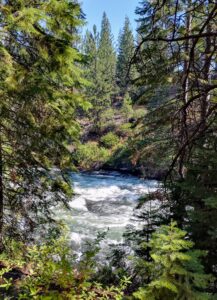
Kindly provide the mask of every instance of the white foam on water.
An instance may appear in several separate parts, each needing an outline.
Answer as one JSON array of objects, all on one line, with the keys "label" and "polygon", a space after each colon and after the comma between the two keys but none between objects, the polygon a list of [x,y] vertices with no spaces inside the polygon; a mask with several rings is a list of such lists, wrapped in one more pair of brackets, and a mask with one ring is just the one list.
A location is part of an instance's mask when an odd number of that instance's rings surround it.
[{"label": "white foam on water", "polygon": [[116,172],[104,173],[97,172],[99,173],[86,174],[80,173],[73,173],[71,177],[75,195],[70,202],[71,212],[59,212],[59,217],[64,220],[69,227],[71,235],[72,244],[79,249],[82,249],[82,244],[88,240],[94,240],[99,232],[103,232],[108,231],[105,241],[103,241],[103,246],[121,242],[123,234],[127,226],[139,226],[139,222],[135,222],[133,219],[133,212],[138,203],[138,199],[149,192],[156,190],[158,183],[157,181],[150,180],[142,180],[133,176],[124,176]]},{"label": "white foam on water", "polygon": [[80,197],[76,197],[73,201],[70,202],[70,207],[73,209],[84,211],[88,211],[87,206],[86,208],[86,203],[85,199],[81,196]]}]

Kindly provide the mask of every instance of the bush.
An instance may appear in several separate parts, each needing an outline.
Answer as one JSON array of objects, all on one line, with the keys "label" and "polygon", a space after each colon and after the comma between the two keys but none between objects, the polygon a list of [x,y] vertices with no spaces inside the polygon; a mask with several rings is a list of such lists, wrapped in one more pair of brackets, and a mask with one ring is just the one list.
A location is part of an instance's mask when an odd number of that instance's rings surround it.
[{"label": "bush", "polygon": [[102,165],[109,159],[110,155],[110,154],[107,148],[101,147],[95,142],[87,142],[89,143],[79,145],[77,148],[75,155],[75,159],[79,167],[83,169],[89,169],[99,167]]},{"label": "bush", "polygon": [[100,132],[101,134],[106,132],[113,131],[115,130],[116,126],[115,117],[115,113],[114,109],[110,108],[105,110],[104,111],[101,115],[100,126]]},{"label": "bush", "polygon": [[110,149],[116,146],[116,144],[117,146],[119,142],[119,138],[113,133],[111,132],[103,136],[100,140],[103,146],[109,149]]},{"label": "bush", "polygon": [[122,124],[118,129],[117,134],[121,137],[130,137],[132,134],[132,124],[130,123],[124,123],[126,124]]},{"label": "bush", "polygon": [[98,250],[97,247],[85,254],[85,260],[75,264],[75,258],[65,238],[60,238],[59,240],[51,241],[47,244],[28,246],[21,243],[12,242],[6,252],[0,255],[1,266],[0,275],[0,287],[2,299],[56,299],[87,300],[104,299],[119,300],[123,299],[124,292],[129,282],[128,278],[124,277],[117,286],[108,285],[104,287],[100,282],[92,282],[91,278],[95,273],[95,256]]},{"label": "bush", "polygon": [[144,118],[147,113],[147,112],[144,107],[142,108],[136,108],[133,113],[132,116],[133,118],[138,119]]},{"label": "bush", "polygon": [[110,122],[114,119],[115,113],[114,109],[110,108],[107,108],[109,109],[106,109],[102,112],[101,117],[101,122],[104,123]]}]

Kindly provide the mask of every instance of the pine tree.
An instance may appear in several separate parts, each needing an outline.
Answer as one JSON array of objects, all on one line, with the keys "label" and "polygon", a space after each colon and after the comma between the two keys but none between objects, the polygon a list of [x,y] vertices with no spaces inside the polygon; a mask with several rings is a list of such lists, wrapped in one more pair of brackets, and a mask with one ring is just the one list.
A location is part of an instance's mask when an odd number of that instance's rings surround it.
[{"label": "pine tree", "polygon": [[111,106],[112,100],[112,96],[115,90],[115,78],[116,58],[115,51],[113,45],[113,40],[110,23],[105,13],[104,13],[102,21],[102,25],[100,35],[97,30],[95,25],[92,33],[88,31],[85,36],[84,43],[84,52],[87,57],[87,62],[85,70],[86,77],[90,83],[86,89],[86,94],[92,105],[92,110],[90,111],[91,117],[95,125],[96,132],[99,132],[101,127],[101,115],[105,110]]},{"label": "pine tree", "polygon": [[89,111],[91,116],[94,120],[96,127],[100,126],[99,124],[100,120],[100,116],[103,105],[101,99],[103,97],[102,93],[100,89],[101,83],[101,79],[99,67],[100,62],[99,61],[99,34],[95,25],[93,26],[93,32],[87,31],[85,35],[84,42],[84,54],[86,55],[87,59],[85,67],[85,76],[89,83],[86,87],[85,92],[89,100],[92,105],[92,109]]},{"label": "pine tree", "polygon": [[[67,198],[62,195],[71,195],[71,189],[64,169],[71,165],[71,157],[67,145],[77,139],[79,127],[73,119],[76,107],[83,106],[84,102],[79,94],[79,90],[83,84],[82,73],[79,67],[79,63],[82,58],[75,47],[78,39],[77,29],[82,23],[82,14],[81,9],[77,1],[58,0],[48,1],[41,0],[37,1],[16,0],[14,1],[1,1],[0,8],[0,25],[1,29],[0,36],[0,96],[1,100],[0,109],[0,234],[1,244],[4,235],[10,236],[29,237],[36,227],[45,229],[45,223],[53,221],[51,209],[61,202],[67,204]],[[55,166],[61,170],[55,173],[50,171]]]},{"label": "pine tree", "polygon": [[124,26],[119,36],[119,47],[117,61],[117,67],[116,74],[118,85],[119,85],[121,94],[124,95],[128,90],[129,92],[130,84],[135,77],[136,73],[135,66],[130,66],[131,61],[135,50],[134,39],[133,33],[131,29],[130,21],[128,17],[126,17],[125,20]]},{"label": "pine tree", "polygon": [[196,250],[192,251],[193,243],[186,239],[186,232],[179,229],[174,221],[168,226],[161,226],[152,236],[151,240],[147,245],[145,242],[145,247],[150,247],[152,260],[148,267],[150,270],[150,282],[146,286],[135,293],[135,298],[142,300],[173,300],[178,299],[187,300],[212,299],[208,293],[204,292],[211,277],[204,274],[202,266],[199,259],[203,253]]},{"label": "pine tree", "polygon": [[93,33],[88,30],[87,29],[83,42],[83,51],[86,57],[86,63],[84,66],[85,73],[84,71],[85,76],[89,83],[86,87],[86,91],[85,89],[86,94],[91,102],[92,103],[94,104],[94,99],[97,97],[98,89],[99,74],[98,67],[98,50],[99,38],[99,34],[95,25],[94,25],[93,29]]},{"label": "pine tree", "polygon": [[116,60],[116,56],[113,44],[113,38],[111,30],[111,26],[108,18],[106,14],[104,12],[102,20],[100,36],[99,45],[99,69],[101,80],[101,85],[100,87],[102,100],[107,103],[108,106],[111,102],[111,97],[114,91],[115,82]]}]

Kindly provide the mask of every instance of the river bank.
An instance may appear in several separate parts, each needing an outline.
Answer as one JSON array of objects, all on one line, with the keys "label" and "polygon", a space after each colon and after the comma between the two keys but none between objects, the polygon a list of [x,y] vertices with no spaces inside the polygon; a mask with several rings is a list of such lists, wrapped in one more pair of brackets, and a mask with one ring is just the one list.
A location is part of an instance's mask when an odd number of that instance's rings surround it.
[{"label": "river bank", "polygon": [[93,124],[91,120],[83,118],[80,121],[81,130],[80,143],[71,148],[72,157],[74,164],[79,171],[97,171],[101,170],[110,171],[116,171],[124,174],[128,173],[145,179],[156,180],[162,181],[168,169],[168,162],[161,158],[160,154],[158,155],[157,149],[150,148],[148,153],[141,152],[140,145],[143,141],[137,140],[136,136],[134,136],[135,122],[137,122],[137,118],[135,118],[133,123],[129,118],[124,118],[120,109],[113,109],[113,120],[105,120],[101,128],[96,128],[95,124]]},{"label": "river bank", "polygon": [[117,172],[123,175],[130,175],[143,179],[148,180],[152,180],[163,181],[164,178],[168,170],[164,169],[157,168],[150,166],[142,166],[134,167],[127,165],[122,164],[120,161],[119,165],[112,165],[105,163],[107,164],[101,165],[95,165],[91,170],[89,169],[82,168],[78,167],[79,172],[85,174],[90,174],[93,172],[107,173],[108,172]]}]

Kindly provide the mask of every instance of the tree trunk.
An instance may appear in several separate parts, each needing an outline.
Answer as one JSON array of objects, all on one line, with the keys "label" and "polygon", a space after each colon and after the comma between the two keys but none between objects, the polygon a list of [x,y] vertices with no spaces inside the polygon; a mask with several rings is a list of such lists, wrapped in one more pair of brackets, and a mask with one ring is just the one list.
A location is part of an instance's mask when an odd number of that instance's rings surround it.
[{"label": "tree trunk", "polygon": [[[190,80],[189,82],[190,68],[190,63],[191,65],[190,58],[190,39],[187,39],[184,46],[185,58],[183,66],[183,70],[182,91],[182,97],[183,107],[185,107],[187,102],[188,102],[189,96]],[[180,148],[188,139],[188,113],[189,113],[186,108],[183,108],[181,112],[181,122],[180,143]],[[179,174],[181,178],[185,178],[185,168],[184,166],[186,154],[185,152],[187,149],[180,155],[179,162]],[[186,17],[186,35],[190,35],[191,34],[192,24],[192,14],[190,11]],[[192,3],[192,0],[189,0],[188,3],[187,9],[189,12],[191,7]]]},{"label": "tree trunk", "polygon": [[[204,57],[204,61],[202,73],[203,84],[205,83],[206,85],[209,84],[210,78],[210,71],[212,60],[212,47],[211,38],[209,35],[207,38],[206,36],[205,46]],[[209,91],[208,93],[204,93],[204,94],[201,98],[201,111],[200,120],[202,124],[201,128],[202,132],[206,127],[207,120],[207,114],[209,109],[210,103],[210,96]],[[207,33],[211,32],[211,27],[209,23],[207,26]]]}]

